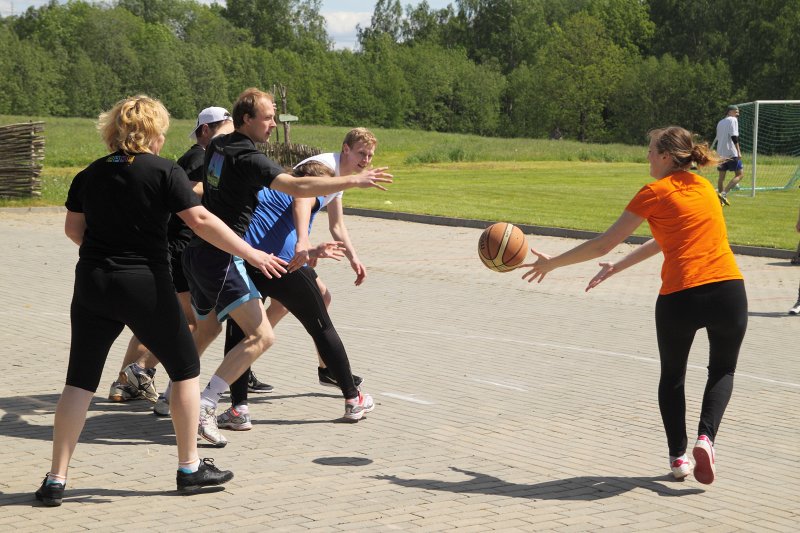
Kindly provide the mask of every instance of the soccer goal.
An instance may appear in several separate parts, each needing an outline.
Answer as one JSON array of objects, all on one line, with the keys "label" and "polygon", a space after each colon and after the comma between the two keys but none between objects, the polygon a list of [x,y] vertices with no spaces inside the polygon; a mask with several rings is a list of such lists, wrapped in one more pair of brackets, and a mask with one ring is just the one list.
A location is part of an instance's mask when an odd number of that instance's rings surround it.
[{"label": "soccer goal", "polygon": [[750,192],[751,196],[755,196],[756,191],[787,190],[800,185],[800,100],[785,101],[756,101],[739,104],[739,138],[744,167],[744,176],[738,187],[741,192]]}]

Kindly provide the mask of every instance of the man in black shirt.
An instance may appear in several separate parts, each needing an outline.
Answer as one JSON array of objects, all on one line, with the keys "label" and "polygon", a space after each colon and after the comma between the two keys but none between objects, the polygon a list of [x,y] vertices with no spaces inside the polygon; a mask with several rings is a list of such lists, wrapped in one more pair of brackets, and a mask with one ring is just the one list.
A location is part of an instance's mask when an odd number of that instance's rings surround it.
[{"label": "man in black shirt", "polygon": [[[285,172],[256,147],[255,143],[265,143],[276,126],[273,95],[251,87],[240,95],[233,107],[234,133],[214,139],[206,151],[205,162],[203,205],[220,218],[239,236],[243,236],[249,225],[259,192],[265,186],[296,197],[314,197],[356,187],[385,189],[380,183],[393,181],[385,168],[363,170],[359,175],[336,177],[307,176],[298,179]],[[217,249],[196,236],[184,252],[184,264],[191,291],[192,304],[199,318],[198,329],[210,328],[209,323],[232,317],[245,334],[245,339],[230,350],[202,393],[199,435],[219,448],[228,442],[218,430],[215,411],[220,396],[274,341],[274,334],[261,304],[260,295],[246,273],[241,259]],[[285,262],[275,256],[265,275],[279,277],[286,272]],[[360,393],[358,398],[348,398],[349,402],[361,402]]]}]

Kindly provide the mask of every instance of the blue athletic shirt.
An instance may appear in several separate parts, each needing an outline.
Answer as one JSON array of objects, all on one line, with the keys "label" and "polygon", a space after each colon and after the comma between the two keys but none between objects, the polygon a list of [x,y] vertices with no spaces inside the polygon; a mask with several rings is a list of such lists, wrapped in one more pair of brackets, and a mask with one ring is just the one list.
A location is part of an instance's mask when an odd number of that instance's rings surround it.
[{"label": "blue athletic shirt", "polygon": [[[290,261],[294,255],[297,236],[292,210],[293,197],[284,193],[267,188],[263,188],[257,195],[257,204],[253,213],[249,228],[244,237],[245,241],[255,248],[275,255],[286,261]],[[317,212],[329,202],[334,195],[317,197],[311,216],[309,227],[309,233]]]}]

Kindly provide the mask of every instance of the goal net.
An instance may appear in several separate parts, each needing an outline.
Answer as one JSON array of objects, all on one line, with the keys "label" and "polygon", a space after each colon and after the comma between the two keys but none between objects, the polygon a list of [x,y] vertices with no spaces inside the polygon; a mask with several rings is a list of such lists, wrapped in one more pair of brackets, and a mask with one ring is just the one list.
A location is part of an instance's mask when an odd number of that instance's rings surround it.
[{"label": "goal net", "polygon": [[[756,191],[785,190],[800,186],[800,101],[757,101],[739,104],[739,138],[745,174],[739,184],[739,193],[749,193],[754,196]],[[728,175],[726,181],[733,176]]]}]

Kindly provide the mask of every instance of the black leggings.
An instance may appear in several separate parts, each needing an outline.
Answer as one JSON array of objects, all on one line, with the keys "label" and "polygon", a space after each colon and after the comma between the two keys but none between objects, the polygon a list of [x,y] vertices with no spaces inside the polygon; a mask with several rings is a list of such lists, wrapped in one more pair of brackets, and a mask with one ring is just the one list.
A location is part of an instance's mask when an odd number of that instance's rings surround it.
[{"label": "black leggings", "polygon": [[97,390],[109,349],[126,325],[133,333],[160,360],[173,382],[197,377],[200,372],[199,357],[184,314],[175,294],[169,268],[129,267],[117,268],[81,261],[76,266],[74,292],[71,307],[71,342],[66,384],[93,392]]},{"label": "black leggings", "polygon": [[685,378],[689,352],[697,329],[706,328],[710,347],[707,383],[704,393],[698,431],[698,435],[707,435],[713,442],[733,389],[733,380],[741,345],[747,328],[748,315],[747,299],[743,280],[731,280],[699,286],[658,297],[655,310],[657,336],[661,365],[661,374],[658,392],[660,410],[667,437],[670,456],[680,456],[686,451],[687,443],[685,416]]},{"label": "black leggings", "polygon": [[[248,264],[247,272],[264,298],[269,297],[283,304],[302,324],[311,336],[322,359],[340,385],[343,395],[346,399],[358,397],[358,391],[353,381],[348,357],[343,344],[331,321],[316,281],[317,276],[314,270],[307,266],[278,278],[269,279]],[[231,402],[233,406],[247,403],[249,369],[230,386]],[[243,333],[234,320],[227,320],[225,349],[226,354],[245,337]]]}]

